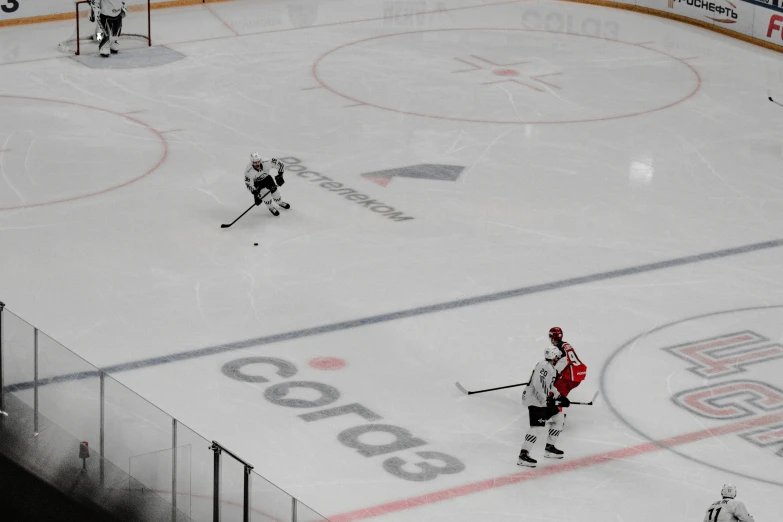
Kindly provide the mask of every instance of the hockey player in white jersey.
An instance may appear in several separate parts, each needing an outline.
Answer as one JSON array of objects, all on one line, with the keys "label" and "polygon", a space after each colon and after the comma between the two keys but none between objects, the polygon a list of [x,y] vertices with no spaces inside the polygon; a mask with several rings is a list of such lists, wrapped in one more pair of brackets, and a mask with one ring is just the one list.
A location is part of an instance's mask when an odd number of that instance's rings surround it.
[{"label": "hockey player in white jersey", "polygon": [[91,0],[91,8],[92,10],[90,19],[92,22],[96,18],[104,36],[99,43],[99,52],[102,57],[108,57],[110,53],[117,53],[119,49],[118,39],[121,34],[122,28],[122,20],[126,15],[128,11],[123,0]]},{"label": "hockey player in white jersey", "polygon": [[722,499],[711,504],[706,513],[703,522],[754,522],[754,518],[749,514],[743,502],[736,499],[737,489],[735,485],[729,484],[725,484],[721,490]]},{"label": "hockey player in white jersey", "polygon": [[548,424],[549,429],[544,456],[548,458],[563,458],[563,452],[554,446],[562,429],[564,416],[558,407],[567,407],[571,404],[567,397],[561,395],[554,385],[557,373],[554,367],[560,355],[559,350],[553,346],[549,346],[545,351],[545,359],[537,364],[533,371],[528,385],[525,389],[522,396],[522,402],[528,409],[530,426],[519,454],[517,465],[536,468],[537,461],[530,456],[530,452],[539,437]]},{"label": "hockey player in white jersey", "polygon": [[[262,201],[274,216],[279,216],[279,212],[273,203],[273,199],[282,209],[290,209],[290,205],[281,200],[281,195],[279,187],[285,183],[283,177],[285,166],[283,163],[274,158],[268,159],[262,159],[258,153],[255,152],[251,154],[251,163],[246,167],[245,174],[245,183],[247,188],[253,195],[255,199],[255,204],[260,205]],[[277,173],[273,178],[273,172]]]}]

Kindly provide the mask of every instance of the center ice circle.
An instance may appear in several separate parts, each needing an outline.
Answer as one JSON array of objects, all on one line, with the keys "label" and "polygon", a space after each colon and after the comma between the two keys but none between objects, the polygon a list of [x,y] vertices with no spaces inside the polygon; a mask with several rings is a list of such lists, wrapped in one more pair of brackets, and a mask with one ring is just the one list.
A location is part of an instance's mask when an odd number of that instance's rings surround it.
[{"label": "center ice circle", "polygon": [[348,43],[326,52],[313,64],[313,74],[321,86],[355,103],[404,114],[463,122],[529,124],[590,122],[630,117],[664,109],[685,101],[699,90],[700,78],[696,70],[686,62],[664,52],[642,45],[594,36],[536,30],[478,28],[427,30],[379,36]]},{"label": "center ice circle", "polygon": [[0,120],[14,123],[0,130],[0,211],[27,208],[81,199],[105,193],[123,187],[148,175],[160,166],[167,154],[167,144],[160,132],[130,116],[109,110],[73,102],[39,98],[0,95]]},{"label": "center ice circle", "polygon": [[783,487],[783,467],[770,464],[783,443],[783,387],[779,385],[783,363],[783,304],[743,309],[722,311],[684,319],[660,326],[627,342],[612,353],[600,376],[602,393],[611,410],[638,435],[679,456],[717,470]]}]

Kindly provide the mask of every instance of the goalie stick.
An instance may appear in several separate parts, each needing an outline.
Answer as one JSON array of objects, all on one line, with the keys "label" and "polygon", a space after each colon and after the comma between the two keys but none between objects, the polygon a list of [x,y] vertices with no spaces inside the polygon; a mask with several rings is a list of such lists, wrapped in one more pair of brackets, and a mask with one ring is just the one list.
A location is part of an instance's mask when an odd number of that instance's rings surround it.
[{"label": "goalie stick", "polygon": [[[234,224],[252,209],[256,206],[258,206],[254,203],[238,217],[235,220],[228,224],[221,224],[221,228],[228,228],[232,226]],[[269,193],[269,191],[259,198],[259,200],[265,196]]]},{"label": "goalie stick", "polygon": [[455,383],[457,388],[464,394],[468,395],[487,392],[497,390],[515,387],[527,385],[529,384],[529,381],[522,383],[509,385],[493,388],[481,390],[469,391],[466,389],[458,382]]}]

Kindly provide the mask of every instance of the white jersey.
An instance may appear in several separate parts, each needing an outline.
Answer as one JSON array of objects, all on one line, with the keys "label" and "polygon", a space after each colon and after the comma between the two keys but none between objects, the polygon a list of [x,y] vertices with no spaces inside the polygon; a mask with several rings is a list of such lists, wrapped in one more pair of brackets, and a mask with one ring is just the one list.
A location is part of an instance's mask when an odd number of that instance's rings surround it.
[{"label": "white jersey", "polygon": [[245,184],[252,193],[255,189],[256,180],[262,180],[268,176],[283,172],[285,165],[281,162],[274,158],[266,160],[262,160],[260,169],[257,171],[252,162],[248,164],[245,170]]},{"label": "white jersey", "polygon": [[552,393],[555,398],[560,397],[559,393],[553,386],[557,373],[555,369],[549,361],[543,360],[536,365],[531,376],[530,383],[525,389],[522,396],[523,405],[543,407],[547,405],[547,397]]},{"label": "white jersey", "polygon": [[125,2],[121,0],[93,0],[92,3],[98,6],[102,15],[110,17],[115,17],[120,16]]},{"label": "white jersey", "polygon": [[743,502],[735,499],[726,498],[715,502],[707,509],[703,522],[754,522],[754,518],[748,512]]}]

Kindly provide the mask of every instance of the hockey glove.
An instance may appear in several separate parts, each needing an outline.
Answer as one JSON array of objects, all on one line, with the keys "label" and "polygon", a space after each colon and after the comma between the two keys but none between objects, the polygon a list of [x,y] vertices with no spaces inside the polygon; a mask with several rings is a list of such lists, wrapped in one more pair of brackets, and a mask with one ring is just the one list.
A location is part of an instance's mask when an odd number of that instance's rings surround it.
[{"label": "hockey glove", "polygon": [[548,397],[547,395],[546,403],[547,401],[547,407],[551,408],[557,406],[556,401],[551,393]]},{"label": "hockey glove", "polygon": [[281,172],[279,172],[274,178],[275,181],[278,186],[282,186],[285,182],[285,181],[283,177],[283,173]]},{"label": "hockey glove", "polygon": [[570,405],[570,401],[566,396],[562,396],[557,399],[557,405],[561,407],[569,407]]}]

